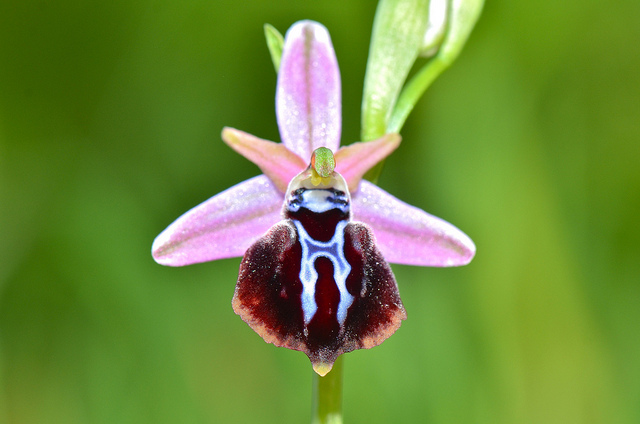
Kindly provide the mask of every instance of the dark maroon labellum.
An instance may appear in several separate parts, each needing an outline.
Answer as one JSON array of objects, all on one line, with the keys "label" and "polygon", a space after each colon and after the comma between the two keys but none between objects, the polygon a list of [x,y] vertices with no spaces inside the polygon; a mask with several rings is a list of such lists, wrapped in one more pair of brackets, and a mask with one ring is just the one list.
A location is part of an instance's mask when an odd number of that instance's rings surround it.
[{"label": "dark maroon labellum", "polygon": [[394,333],[406,316],[392,271],[375,245],[371,229],[364,224],[350,221],[350,197],[342,179],[338,174],[335,186],[314,188],[302,181],[299,188],[292,182],[284,210],[284,220],[277,224],[247,250],[242,261],[233,301],[234,311],[269,343],[301,351],[307,354],[318,373],[324,376],[339,355],[356,349],[376,346]]}]

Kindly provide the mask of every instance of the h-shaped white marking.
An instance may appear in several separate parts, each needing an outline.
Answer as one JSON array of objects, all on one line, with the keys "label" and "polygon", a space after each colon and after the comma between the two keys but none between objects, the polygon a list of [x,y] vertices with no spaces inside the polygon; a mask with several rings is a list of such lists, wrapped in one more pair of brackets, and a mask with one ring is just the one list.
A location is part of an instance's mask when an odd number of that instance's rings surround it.
[{"label": "h-shaped white marking", "polygon": [[351,270],[344,254],[344,230],[348,221],[340,221],[337,225],[333,237],[327,242],[321,242],[310,237],[300,222],[294,219],[293,221],[297,229],[300,243],[302,247],[301,269],[299,276],[303,286],[301,297],[305,325],[309,324],[318,309],[315,300],[315,287],[319,276],[314,265],[317,258],[322,257],[328,258],[332,262],[334,270],[334,279],[340,294],[337,316],[338,322],[343,326],[349,308],[353,302],[354,298],[346,289],[346,280]]}]

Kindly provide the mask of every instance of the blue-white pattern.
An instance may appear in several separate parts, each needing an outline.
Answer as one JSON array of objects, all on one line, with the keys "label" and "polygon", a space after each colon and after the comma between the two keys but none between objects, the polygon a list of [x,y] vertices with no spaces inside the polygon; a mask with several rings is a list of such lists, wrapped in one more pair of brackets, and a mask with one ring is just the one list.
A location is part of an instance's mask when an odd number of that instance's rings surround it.
[{"label": "blue-white pattern", "polygon": [[294,219],[294,223],[298,232],[299,241],[302,247],[301,269],[299,276],[303,286],[303,291],[301,295],[301,300],[305,325],[309,324],[318,309],[315,300],[315,286],[318,279],[318,275],[314,264],[317,258],[324,257],[332,262],[334,270],[334,279],[340,294],[340,299],[337,314],[338,324],[343,325],[347,315],[347,311],[353,302],[354,298],[346,289],[346,280],[351,270],[344,254],[344,230],[348,222],[345,220],[338,223],[333,237],[327,242],[321,242],[311,238],[300,222]]}]

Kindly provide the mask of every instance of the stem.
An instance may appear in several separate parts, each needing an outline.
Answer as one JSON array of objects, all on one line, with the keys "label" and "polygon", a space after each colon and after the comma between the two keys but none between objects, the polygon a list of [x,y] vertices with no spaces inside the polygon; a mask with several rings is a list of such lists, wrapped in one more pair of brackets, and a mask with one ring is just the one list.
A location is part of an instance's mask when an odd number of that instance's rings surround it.
[{"label": "stem", "polygon": [[343,371],[343,356],[339,356],[335,362],[331,370],[326,376],[321,377],[313,371],[312,386],[312,424],[342,424],[342,393]]},{"label": "stem", "polygon": [[395,106],[387,127],[387,132],[397,132],[399,133],[407,118],[420,98],[433,81],[451,64],[437,55],[428,62],[407,84],[400,95]]}]

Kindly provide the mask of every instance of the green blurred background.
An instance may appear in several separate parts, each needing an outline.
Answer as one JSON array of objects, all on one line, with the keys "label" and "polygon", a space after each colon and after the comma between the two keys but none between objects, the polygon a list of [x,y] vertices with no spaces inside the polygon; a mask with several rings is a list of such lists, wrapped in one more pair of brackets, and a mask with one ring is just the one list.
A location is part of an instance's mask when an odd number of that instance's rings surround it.
[{"label": "green blurred background", "polygon": [[[266,21],[284,32],[296,19],[321,20],[331,32],[343,76],[344,143],[358,140],[363,77],[375,5],[371,0],[310,2],[288,1],[154,1],[0,0],[0,423],[297,423],[309,421],[311,368],[305,355],[265,344],[232,312],[231,305],[239,258],[175,269],[156,265],[149,256],[152,239],[181,213],[218,192],[258,173],[257,168],[224,146],[218,135],[225,124],[278,141],[274,110],[275,76],[261,30]],[[462,56],[428,91],[404,128],[402,146],[388,161],[379,185],[402,199],[449,220],[472,236],[479,253],[467,268],[442,269],[393,266],[409,318],[391,339],[374,349],[346,355],[344,409],[346,423],[640,423],[640,125],[640,1],[490,1]]]}]

